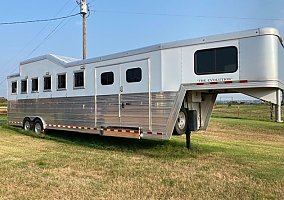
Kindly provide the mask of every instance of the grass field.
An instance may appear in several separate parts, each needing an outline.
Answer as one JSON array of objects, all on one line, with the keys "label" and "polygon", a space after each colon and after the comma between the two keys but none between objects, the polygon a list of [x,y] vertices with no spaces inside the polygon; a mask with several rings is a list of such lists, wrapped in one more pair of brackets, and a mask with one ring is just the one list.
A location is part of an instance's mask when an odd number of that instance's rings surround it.
[{"label": "grass field", "polygon": [[[193,150],[189,151],[185,148],[185,137],[174,137],[169,141],[160,141],[134,140],[65,132],[50,132],[45,135],[38,136],[20,129],[3,126],[0,130],[0,199],[284,199],[284,124],[279,124],[261,121],[225,118],[212,118],[208,130],[192,134],[192,142]],[[0,118],[0,122],[5,122],[5,117]]]},{"label": "grass field", "polygon": [[[272,120],[271,117],[271,108],[269,104],[256,104],[258,105],[250,104],[238,105],[234,104],[229,106],[230,105],[224,104],[217,104],[219,105],[215,105],[213,115],[213,117],[230,118],[246,119],[250,119],[264,121],[274,121],[275,119],[275,106],[272,110]],[[282,109],[282,114],[284,117],[284,109]]]}]

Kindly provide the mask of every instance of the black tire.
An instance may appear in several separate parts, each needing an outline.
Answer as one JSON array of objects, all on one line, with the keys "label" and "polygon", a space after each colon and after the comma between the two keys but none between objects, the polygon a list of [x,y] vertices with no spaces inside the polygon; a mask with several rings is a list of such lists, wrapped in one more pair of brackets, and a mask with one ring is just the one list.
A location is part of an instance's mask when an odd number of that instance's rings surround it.
[{"label": "black tire", "polygon": [[37,134],[43,133],[44,132],[43,125],[42,121],[39,119],[35,119],[34,124],[34,132]]},{"label": "black tire", "polygon": [[23,121],[23,128],[26,132],[27,131],[33,130],[33,125],[32,121],[28,118],[25,118]]},{"label": "black tire", "polygon": [[186,109],[182,107],[179,112],[177,120],[175,125],[174,132],[177,135],[182,135],[186,133],[188,129],[188,117]]}]

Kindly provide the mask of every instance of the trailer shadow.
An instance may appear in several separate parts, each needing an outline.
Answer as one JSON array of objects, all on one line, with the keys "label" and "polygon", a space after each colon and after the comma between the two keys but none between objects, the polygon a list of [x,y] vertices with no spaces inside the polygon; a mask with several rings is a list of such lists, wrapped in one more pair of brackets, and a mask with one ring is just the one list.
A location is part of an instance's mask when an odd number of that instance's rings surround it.
[{"label": "trailer shadow", "polygon": [[34,138],[54,141],[60,143],[94,149],[105,150],[141,155],[146,156],[152,158],[156,158],[166,160],[175,160],[182,159],[190,157],[197,157],[198,154],[202,154],[202,147],[197,144],[193,144],[193,149],[190,150],[186,149],[185,144],[184,138],[180,138],[168,141],[143,140],[126,138],[113,137],[101,136],[99,135],[82,133],[66,131],[50,130],[43,134],[38,135],[31,131],[25,131],[21,128],[4,125],[3,128],[9,129],[21,134],[29,136]]},{"label": "trailer shadow", "polygon": [[144,156],[166,160],[175,160],[182,159],[190,157],[195,158],[198,154],[202,153],[202,148],[198,145],[194,144],[192,149],[188,150],[185,146],[185,142],[183,138],[176,140],[165,141],[145,140],[126,138],[112,137],[81,133],[76,132],[64,131],[56,131],[52,130],[47,132],[44,136],[44,138],[63,143],[91,148],[96,149],[127,153],[142,155]]},{"label": "trailer shadow", "polygon": [[45,133],[45,138],[46,138],[60,142],[77,145],[95,148],[113,149],[126,150],[131,150],[133,151],[137,149],[149,149],[154,148],[158,145],[162,145],[168,142],[166,141],[160,141],[142,140],[127,138],[112,137],[108,136],[103,136],[95,134],[81,133],[69,131],[60,131],[54,130],[50,131],[50,130]]}]

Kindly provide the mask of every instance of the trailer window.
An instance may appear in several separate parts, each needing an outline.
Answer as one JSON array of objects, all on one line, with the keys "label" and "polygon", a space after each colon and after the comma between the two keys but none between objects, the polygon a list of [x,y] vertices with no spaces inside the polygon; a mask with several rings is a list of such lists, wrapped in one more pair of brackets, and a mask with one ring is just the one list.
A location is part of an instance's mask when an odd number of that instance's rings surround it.
[{"label": "trailer window", "polygon": [[32,92],[37,92],[38,90],[38,78],[33,78],[32,81]]},{"label": "trailer window", "polygon": [[15,81],[16,82],[12,82],[12,92],[11,90],[12,94],[16,94],[17,92],[17,82]]},{"label": "trailer window", "polygon": [[84,87],[84,72],[82,71],[78,72],[75,72],[74,75],[74,87],[76,88],[80,88]]},{"label": "trailer window", "polygon": [[140,68],[131,68],[133,69],[128,69],[126,72],[126,80],[128,83],[139,82],[142,80],[142,69]]},{"label": "trailer window", "polygon": [[27,93],[27,80],[22,80],[21,83],[21,93]]},{"label": "trailer window", "polygon": [[101,74],[101,85],[112,85],[114,82],[114,73],[112,72],[105,72]]},{"label": "trailer window", "polygon": [[44,79],[44,91],[50,91],[51,89],[51,76],[45,76]]},{"label": "trailer window", "polygon": [[59,74],[58,77],[58,83],[57,81],[58,85],[57,84],[58,87],[56,88],[61,89],[66,89],[66,74]]},{"label": "trailer window", "polygon": [[226,47],[210,49],[200,50],[196,51],[194,56],[195,60],[194,70],[197,75],[215,74],[224,73],[232,73],[237,71],[238,67],[238,52],[236,47],[230,46],[231,47]]}]

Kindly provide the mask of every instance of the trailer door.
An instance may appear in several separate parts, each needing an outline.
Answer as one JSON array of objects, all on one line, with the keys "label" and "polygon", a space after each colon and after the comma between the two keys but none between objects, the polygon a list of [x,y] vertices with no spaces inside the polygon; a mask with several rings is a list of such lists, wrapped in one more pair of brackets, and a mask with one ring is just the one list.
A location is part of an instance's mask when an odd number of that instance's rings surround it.
[{"label": "trailer door", "polygon": [[148,128],[150,124],[149,99],[150,95],[149,94],[150,89],[149,84],[149,69],[148,60],[142,60],[138,61],[126,63],[120,65],[120,87],[119,91],[120,105],[119,109],[120,111],[119,115],[120,117],[121,126],[128,127],[139,127]]},{"label": "trailer door", "polygon": [[120,119],[119,115],[120,109],[119,110],[120,101],[119,103],[120,97],[119,91],[120,87],[120,65],[112,65],[110,66],[104,66],[96,68],[96,77],[95,91],[96,101],[96,126],[101,127],[120,126]]}]

